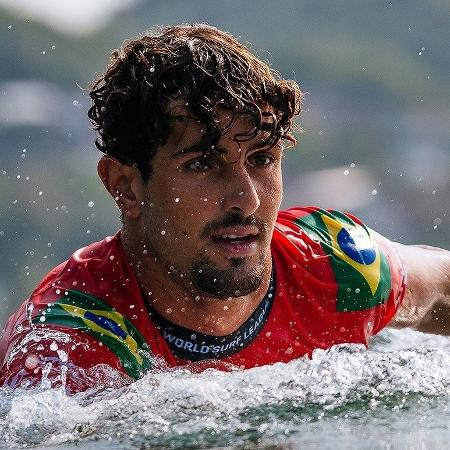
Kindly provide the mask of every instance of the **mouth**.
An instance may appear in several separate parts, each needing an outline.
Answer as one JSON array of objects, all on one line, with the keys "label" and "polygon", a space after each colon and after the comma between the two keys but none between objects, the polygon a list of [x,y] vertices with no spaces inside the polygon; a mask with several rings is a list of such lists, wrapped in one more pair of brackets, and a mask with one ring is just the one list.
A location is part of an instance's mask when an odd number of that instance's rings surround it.
[{"label": "mouth", "polygon": [[258,239],[259,239],[260,235],[259,231],[253,227],[234,227],[229,229],[224,229],[214,233],[211,238],[215,246],[222,252],[227,253],[233,256],[247,256],[256,251]]}]

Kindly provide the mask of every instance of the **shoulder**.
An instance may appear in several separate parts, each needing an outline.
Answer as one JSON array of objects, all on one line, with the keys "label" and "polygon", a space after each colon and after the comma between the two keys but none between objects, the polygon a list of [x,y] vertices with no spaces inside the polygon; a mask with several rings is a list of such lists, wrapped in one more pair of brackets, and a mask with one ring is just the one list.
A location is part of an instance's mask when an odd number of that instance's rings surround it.
[{"label": "shoulder", "polygon": [[92,374],[105,367],[116,374],[116,378],[133,380],[140,378],[151,366],[150,349],[134,325],[122,314],[98,298],[76,290],[65,290],[50,299],[44,295],[38,302],[32,299],[22,306],[16,314],[9,319],[0,343],[2,362],[0,377],[4,384],[11,386],[23,385],[22,383],[35,385],[45,375],[52,386],[60,384],[62,373],[70,368],[70,382],[73,386],[75,378],[79,379],[75,384],[75,390],[83,390],[97,382]]},{"label": "shoulder", "polygon": [[381,329],[392,317],[404,293],[405,283],[405,276],[403,264],[391,242],[370,229],[358,218],[351,214],[309,206],[292,208],[279,213],[273,243],[275,252],[291,263],[297,261],[304,271],[297,271],[309,285],[317,284],[322,291],[328,288],[335,298],[333,309],[339,313],[366,311],[372,315],[376,311],[374,331]]},{"label": "shoulder", "polygon": [[139,378],[149,365],[149,359],[146,345],[136,328],[127,318],[125,303],[130,301],[136,291],[135,280],[128,273],[129,268],[125,262],[116,236],[90,245],[75,252],[69,259],[52,270],[41,282],[27,301],[23,303],[16,313],[10,317],[0,339],[0,379],[3,383],[14,384],[21,378],[26,383],[35,378],[34,374],[50,362],[52,368],[74,364],[82,370],[89,370],[94,367],[103,364],[133,378]]},{"label": "shoulder", "polygon": [[31,295],[31,297],[42,294],[51,288],[59,285],[66,288],[77,287],[92,291],[96,288],[93,278],[97,276],[99,281],[101,273],[108,266],[112,266],[117,265],[120,260],[116,255],[120,255],[120,235],[119,233],[114,236],[110,236],[100,241],[92,243],[75,251],[67,260],[61,263],[49,272],[41,281]]}]

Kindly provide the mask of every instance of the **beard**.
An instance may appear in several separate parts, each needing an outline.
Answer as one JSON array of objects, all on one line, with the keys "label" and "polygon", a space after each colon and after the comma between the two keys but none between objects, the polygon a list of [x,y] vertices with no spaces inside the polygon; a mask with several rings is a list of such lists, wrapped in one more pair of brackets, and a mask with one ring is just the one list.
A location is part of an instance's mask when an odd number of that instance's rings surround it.
[{"label": "beard", "polygon": [[[268,253],[264,252],[259,256],[257,263],[249,270],[245,270],[246,258],[229,258],[231,267],[227,269],[219,269],[207,256],[203,255],[194,260],[190,270],[191,279],[196,290],[210,297],[220,299],[225,299],[247,295],[257,290],[260,286],[264,278],[266,257]],[[267,235],[269,228],[268,224],[257,218],[253,215],[245,218],[240,214],[228,214],[221,220],[213,221],[207,224],[202,233],[202,238],[209,238],[214,231],[227,226],[252,225],[256,225],[261,235]],[[270,242],[266,245],[270,250]]]},{"label": "beard", "polygon": [[220,299],[225,299],[247,295],[253,292],[259,288],[264,278],[264,259],[262,256],[259,262],[250,272],[241,270],[241,268],[245,263],[245,258],[230,258],[232,267],[228,269],[218,269],[205,255],[203,257],[194,262],[190,271],[191,278],[195,288],[200,293],[205,294],[209,297]]}]

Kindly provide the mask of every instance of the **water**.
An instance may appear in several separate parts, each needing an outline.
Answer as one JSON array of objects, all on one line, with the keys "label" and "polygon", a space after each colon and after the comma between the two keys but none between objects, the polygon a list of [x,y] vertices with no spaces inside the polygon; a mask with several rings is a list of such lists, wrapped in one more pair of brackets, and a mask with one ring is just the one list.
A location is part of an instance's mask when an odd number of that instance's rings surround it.
[{"label": "water", "polygon": [[180,369],[153,373],[125,388],[85,393],[70,397],[55,389],[0,391],[0,447],[32,447],[40,449],[94,449],[205,448],[218,447],[235,448],[368,449],[448,449],[450,440],[450,338],[430,336],[408,330],[385,330],[373,340],[370,351],[355,345],[338,346],[328,351],[317,351],[312,360],[302,359],[283,364],[227,373],[211,370],[196,374]]}]

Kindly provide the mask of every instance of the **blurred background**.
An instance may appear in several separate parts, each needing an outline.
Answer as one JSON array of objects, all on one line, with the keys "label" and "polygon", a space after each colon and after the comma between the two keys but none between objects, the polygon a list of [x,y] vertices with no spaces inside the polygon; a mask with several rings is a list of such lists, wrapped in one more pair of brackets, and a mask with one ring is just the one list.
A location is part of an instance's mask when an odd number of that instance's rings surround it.
[{"label": "blurred background", "polygon": [[230,32],[244,42],[285,77],[297,80],[306,96],[299,123],[304,130],[295,149],[289,150],[284,163],[285,191],[284,206],[312,204],[349,211],[357,215],[373,228],[390,238],[405,243],[423,243],[450,248],[450,2],[446,0],[365,0],[324,0],[317,2],[302,0],[208,0],[147,0],[45,0],[0,0],[0,326],[46,273],[80,247],[114,233],[119,228],[118,211],[96,176],[96,162],[99,156],[86,114],[90,104],[86,86],[106,65],[110,52],[128,38],[136,35],[155,25],[200,22],[206,22]]}]

